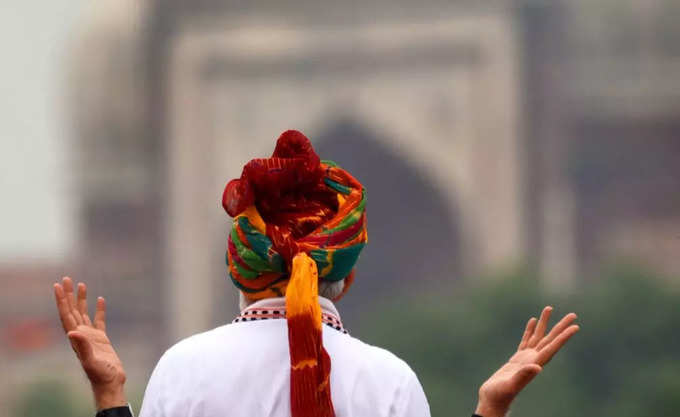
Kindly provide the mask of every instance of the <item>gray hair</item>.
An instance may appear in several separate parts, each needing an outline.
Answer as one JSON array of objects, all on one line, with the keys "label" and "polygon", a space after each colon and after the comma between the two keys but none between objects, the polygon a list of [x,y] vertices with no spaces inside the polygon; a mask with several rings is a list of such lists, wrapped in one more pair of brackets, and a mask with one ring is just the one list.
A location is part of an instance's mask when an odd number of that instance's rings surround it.
[{"label": "gray hair", "polygon": [[[342,292],[344,288],[345,283],[345,279],[340,280],[332,282],[322,281],[319,282],[319,296],[332,300],[339,296]],[[239,292],[239,304],[240,310],[244,309],[254,302],[253,300],[250,300],[245,297],[242,292]]]}]

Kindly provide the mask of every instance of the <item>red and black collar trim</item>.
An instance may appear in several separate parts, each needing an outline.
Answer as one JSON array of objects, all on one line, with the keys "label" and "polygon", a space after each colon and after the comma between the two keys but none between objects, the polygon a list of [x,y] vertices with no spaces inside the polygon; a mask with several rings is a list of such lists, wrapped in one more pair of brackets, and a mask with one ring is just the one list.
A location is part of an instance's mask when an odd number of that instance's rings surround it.
[{"label": "red and black collar trim", "polygon": [[[278,308],[247,308],[231,322],[233,323],[274,319],[286,319],[286,313],[285,309]],[[322,322],[332,328],[346,334],[350,334],[344,327],[340,319],[336,315],[322,311]]]}]

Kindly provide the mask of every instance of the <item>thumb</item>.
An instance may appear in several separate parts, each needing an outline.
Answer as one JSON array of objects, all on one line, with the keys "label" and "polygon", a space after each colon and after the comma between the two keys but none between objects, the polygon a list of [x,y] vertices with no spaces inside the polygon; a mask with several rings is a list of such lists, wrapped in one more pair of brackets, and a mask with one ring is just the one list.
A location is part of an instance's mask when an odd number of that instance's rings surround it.
[{"label": "thumb", "polygon": [[93,351],[92,346],[85,336],[85,335],[77,331],[69,331],[67,335],[72,345],[72,346],[81,362],[85,362],[89,360],[93,355]]},{"label": "thumb", "polygon": [[534,364],[530,364],[524,366],[515,373],[512,378],[512,384],[518,392],[524,388],[537,374],[541,372],[542,368],[540,365]]}]

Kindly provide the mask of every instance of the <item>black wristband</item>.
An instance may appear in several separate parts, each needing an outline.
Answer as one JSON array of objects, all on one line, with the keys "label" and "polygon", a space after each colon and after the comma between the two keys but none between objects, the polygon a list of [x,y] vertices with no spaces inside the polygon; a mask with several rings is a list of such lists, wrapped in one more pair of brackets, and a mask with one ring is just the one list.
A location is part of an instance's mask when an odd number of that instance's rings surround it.
[{"label": "black wristband", "polygon": [[473,414],[472,417],[483,417],[477,414]]},{"label": "black wristband", "polygon": [[131,409],[129,405],[126,406],[103,409],[96,413],[96,417],[133,417]]}]

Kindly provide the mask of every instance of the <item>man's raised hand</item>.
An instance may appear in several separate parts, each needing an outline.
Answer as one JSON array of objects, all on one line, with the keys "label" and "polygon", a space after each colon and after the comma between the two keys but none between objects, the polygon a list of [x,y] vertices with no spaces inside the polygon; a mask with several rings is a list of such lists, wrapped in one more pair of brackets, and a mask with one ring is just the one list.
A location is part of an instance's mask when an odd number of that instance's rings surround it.
[{"label": "man's raised hand", "polygon": [[520,391],[534,378],[568,340],[579,330],[579,326],[571,323],[578,317],[573,313],[567,314],[545,335],[552,308],[548,306],[543,309],[539,320],[532,318],[528,321],[522,338],[515,354],[479,388],[479,402],[476,413],[484,417],[502,417],[507,411],[511,403]]},{"label": "man's raised hand", "polygon": [[106,303],[103,297],[98,297],[94,321],[89,318],[87,304],[87,286],[82,282],[77,285],[77,300],[74,294],[74,283],[69,277],[64,277],[61,283],[54,283],[54,291],[56,303],[63,328],[86,374],[92,385],[97,409],[108,408],[127,405],[127,401],[124,394],[124,386],[126,375],[121,362],[106,334]]}]

